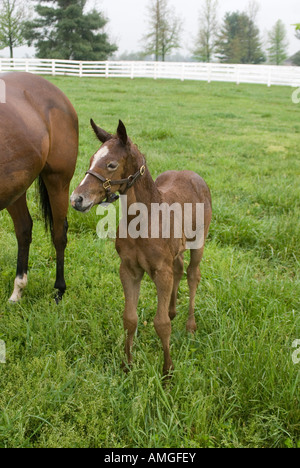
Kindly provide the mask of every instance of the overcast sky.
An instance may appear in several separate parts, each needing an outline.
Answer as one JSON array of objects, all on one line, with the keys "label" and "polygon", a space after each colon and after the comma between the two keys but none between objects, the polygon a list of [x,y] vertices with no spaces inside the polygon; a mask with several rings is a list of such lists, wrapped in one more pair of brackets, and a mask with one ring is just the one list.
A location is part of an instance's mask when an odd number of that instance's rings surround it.
[{"label": "overcast sky", "polygon": [[[147,6],[150,0],[90,0],[90,3],[98,5],[106,14],[110,19],[109,30],[113,38],[116,39],[119,47],[119,53],[126,51],[138,51],[141,47],[141,39],[147,27]],[[295,38],[294,29],[291,25],[300,21],[300,0],[256,0],[260,6],[258,20],[263,39],[266,39],[267,31],[270,30],[277,20],[280,19],[284,22],[288,31],[290,44],[289,49],[291,54],[300,50],[300,41]],[[204,0],[169,0],[170,5],[174,6],[174,11],[184,20],[183,48],[181,52],[186,53],[191,46],[196,35],[197,36],[199,12]],[[239,11],[245,11],[250,0],[219,0],[219,19],[222,20],[226,12]]]},{"label": "overcast sky", "polygon": [[[89,5],[96,6],[99,10],[103,11],[110,20],[107,28],[111,37],[117,44],[119,48],[118,54],[125,52],[136,52],[142,49],[141,37],[145,34],[147,26],[147,6],[150,0],[89,0]],[[292,54],[300,50],[300,41],[295,38],[294,29],[291,25],[300,21],[300,0],[256,0],[260,6],[258,21],[263,39],[266,40],[267,33],[279,18],[285,23],[288,32],[289,42],[289,52]],[[193,42],[197,34],[199,12],[204,0],[169,0],[170,5],[174,6],[174,11],[183,18],[184,32],[182,40],[183,47],[179,52],[184,55],[189,54],[189,49],[193,46]],[[222,20],[226,12],[239,11],[245,11],[250,0],[219,0],[219,19]],[[34,56],[34,50],[22,47],[15,51],[15,57]],[[8,50],[1,50],[0,55],[9,57]]]}]

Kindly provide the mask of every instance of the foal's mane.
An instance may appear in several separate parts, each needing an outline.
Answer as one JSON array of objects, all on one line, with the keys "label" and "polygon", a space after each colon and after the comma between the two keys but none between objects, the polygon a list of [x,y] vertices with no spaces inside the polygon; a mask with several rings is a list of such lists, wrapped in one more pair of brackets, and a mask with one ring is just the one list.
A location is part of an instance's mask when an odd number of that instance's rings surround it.
[{"label": "foal's mane", "polygon": [[[136,166],[140,166],[138,165],[142,162],[140,161],[138,161],[139,156],[141,160],[143,160],[147,165],[147,159],[145,155],[141,152],[137,144],[133,143],[132,140],[129,139],[130,146],[131,152],[130,152],[132,157],[134,158],[134,162],[136,163]],[[138,167],[137,168],[138,170]]]}]

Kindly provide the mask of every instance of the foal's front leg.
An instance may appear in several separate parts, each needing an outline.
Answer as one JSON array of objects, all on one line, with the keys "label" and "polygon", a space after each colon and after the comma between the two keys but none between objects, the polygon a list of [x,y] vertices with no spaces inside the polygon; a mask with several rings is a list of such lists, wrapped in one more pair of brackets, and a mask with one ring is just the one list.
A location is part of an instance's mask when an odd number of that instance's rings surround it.
[{"label": "foal's front leg", "polygon": [[120,267],[120,276],[124,291],[125,297],[125,308],[123,317],[124,329],[126,333],[125,352],[127,357],[128,365],[131,365],[132,361],[132,353],[133,339],[137,328],[138,322],[137,307],[139,298],[141,281],[143,277],[143,271],[138,268],[134,269],[128,265],[123,261]]}]

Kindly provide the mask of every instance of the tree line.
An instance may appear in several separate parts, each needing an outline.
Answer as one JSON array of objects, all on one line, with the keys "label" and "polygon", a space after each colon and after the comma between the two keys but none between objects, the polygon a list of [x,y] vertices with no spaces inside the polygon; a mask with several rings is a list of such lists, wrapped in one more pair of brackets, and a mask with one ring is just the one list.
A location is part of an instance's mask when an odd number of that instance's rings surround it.
[{"label": "tree line", "polygon": [[267,62],[278,65],[282,64],[288,57],[288,44],[286,27],[282,21],[278,20],[268,34],[267,48],[264,51],[260,32],[257,22],[259,7],[258,3],[254,0],[250,0],[246,11],[226,13],[222,23],[219,24],[217,15],[218,7],[218,0],[204,0],[200,14],[198,39],[197,37],[194,53],[197,59],[204,62],[209,62],[213,56],[222,63],[234,63],[257,64]]},{"label": "tree line", "polygon": [[[35,0],[25,6],[23,0],[0,0],[0,49],[9,47],[11,58],[15,48],[22,45],[35,46],[37,58],[45,58],[96,61],[106,60],[119,49],[117,45],[111,41],[105,29],[108,20],[102,12],[95,8],[87,10],[87,0]],[[222,63],[246,63],[259,64],[267,61],[279,65],[287,59],[288,43],[286,26],[279,19],[268,34],[268,47],[264,50],[260,32],[257,22],[259,7],[255,0],[250,0],[246,11],[227,12],[221,22],[218,17],[218,0],[202,0],[199,16],[198,34],[190,48],[194,60],[205,62],[218,61]],[[181,48],[181,40],[183,29],[183,20],[174,12],[169,0],[149,0],[146,13],[148,22],[146,32],[142,39],[143,49],[135,56],[139,58],[152,57],[157,61],[164,60],[175,51]],[[296,65],[300,65],[300,50],[291,60]],[[294,24],[296,37],[300,40],[300,24]]]}]

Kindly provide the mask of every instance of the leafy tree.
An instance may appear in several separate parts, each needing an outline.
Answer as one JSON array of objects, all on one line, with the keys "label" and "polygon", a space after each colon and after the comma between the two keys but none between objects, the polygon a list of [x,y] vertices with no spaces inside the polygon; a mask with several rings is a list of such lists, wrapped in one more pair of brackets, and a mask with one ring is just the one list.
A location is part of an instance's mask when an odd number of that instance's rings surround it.
[{"label": "leafy tree", "polygon": [[168,0],[151,0],[148,7],[149,27],[149,31],[144,38],[145,46],[144,55],[155,55],[155,59],[165,61],[167,55],[169,55],[172,51],[180,48],[180,38],[182,27],[182,23],[179,17],[174,14],[168,4]]},{"label": "leafy tree", "polygon": [[233,12],[235,13],[226,13],[222,29],[218,37],[217,50],[218,57],[222,63],[250,63],[257,64],[265,61],[265,57],[263,53],[259,36],[259,30],[254,21],[247,13]]},{"label": "leafy tree", "polygon": [[24,7],[19,0],[0,0],[0,49],[8,47],[10,50],[10,57],[13,58],[13,52],[14,48],[24,45],[26,42],[24,36],[24,22],[28,19]]},{"label": "leafy tree", "polygon": [[286,60],[288,56],[287,51],[288,44],[286,27],[282,21],[278,20],[268,35],[269,37],[269,46],[267,50],[268,54],[269,62],[278,65],[282,64]]},{"label": "leafy tree", "polygon": [[218,24],[217,16],[218,4],[218,0],[205,0],[200,15],[200,26],[197,39],[195,45],[193,53],[196,60],[203,62],[210,62],[214,54],[217,36]]},{"label": "leafy tree", "polygon": [[88,0],[39,0],[35,7],[38,17],[26,24],[26,28],[25,35],[27,39],[28,45],[34,45],[37,50],[37,57],[44,58],[83,60],[91,61],[96,60],[106,60],[111,54],[117,50],[117,46],[109,42],[109,38],[104,29],[108,21],[103,14],[95,9],[89,12],[85,13],[85,7]]}]

